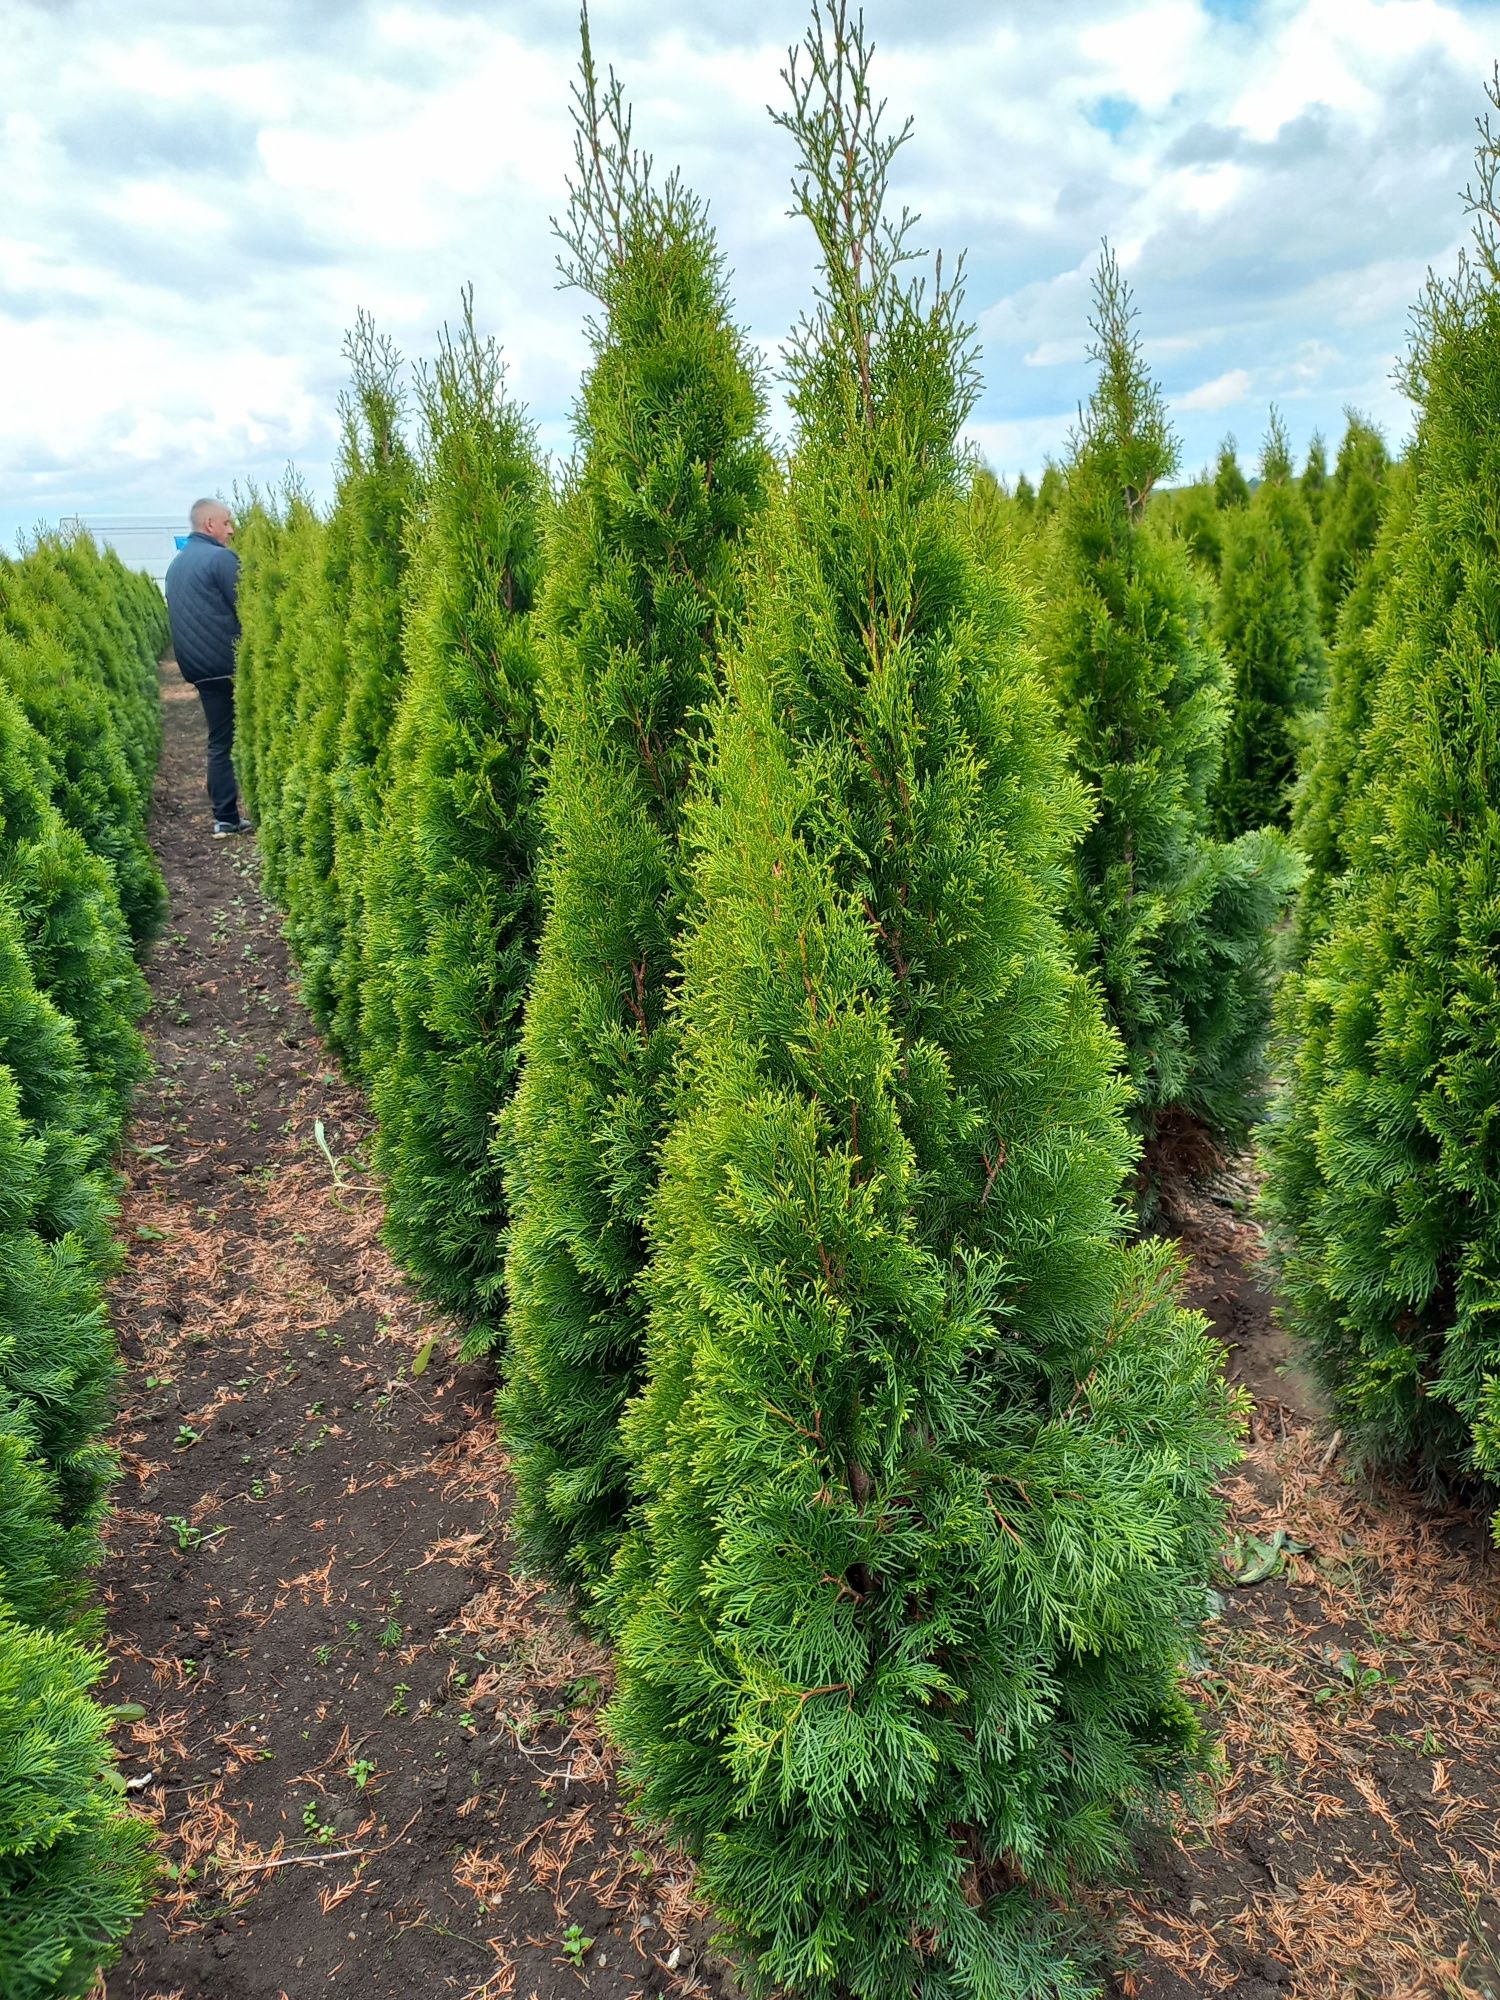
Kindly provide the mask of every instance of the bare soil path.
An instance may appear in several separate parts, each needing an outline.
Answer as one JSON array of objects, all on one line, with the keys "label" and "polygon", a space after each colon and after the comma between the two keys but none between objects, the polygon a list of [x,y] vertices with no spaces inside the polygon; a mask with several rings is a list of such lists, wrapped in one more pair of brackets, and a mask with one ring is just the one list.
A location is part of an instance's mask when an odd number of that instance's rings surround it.
[{"label": "bare soil path", "polygon": [[261,898],[253,846],[211,837],[202,789],[203,725],[193,692],[168,668],[162,682],[168,733],[152,832],[172,893],[168,925],[150,960],[154,1077],[141,1093],[126,1159],[130,1182],[121,1228],[131,1257],[113,1298],[127,1369],[117,1436],[124,1464],[101,1582],[115,1673],[110,1698],[147,1711],[119,1732],[125,1780],[164,1832],[171,1877],[108,1981],[109,2000],[303,2000],[343,1993],[379,2000],[717,1992],[682,1866],[645,1844],[621,1814],[594,1718],[608,1683],[608,1660],[510,1568],[504,1461],[493,1432],[489,1370],[456,1367],[441,1324],[426,1317],[379,1242],[380,1205],[364,1163],[371,1129],[360,1099],[336,1074],[296,996],[276,914]]},{"label": "bare soil path", "polygon": [[[249,843],[211,840],[202,791],[202,722],[192,692],[166,671],[167,740],[153,829],[173,899],[167,930],[150,958],[156,1073],[137,1106],[122,1229],[131,1255],[113,1295],[127,1368],[118,1433],[124,1466],[102,1579],[117,1700],[145,1710],[119,1730],[125,1780],[162,1832],[170,1879],[107,1982],[107,2000],[491,2000],[729,1993],[681,1864],[630,1828],[597,1725],[610,1664],[509,1560],[505,1463],[490,1420],[491,1377],[467,1368],[382,1250],[363,1100],[338,1077],[303,1011]],[[1270,1320],[1254,1271],[1256,1241],[1232,1184],[1180,1217],[1195,1289],[1257,1402],[1252,1450],[1230,1491],[1239,1570],[1271,1573],[1238,1587],[1225,1577],[1195,1682],[1222,1743],[1223,1767],[1198,1830],[1145,1845],[1136,1887],[1091,1902],[1121,2000],[1500,2000],[1500,1584],[1481,1524],[1369,1486],[1348,1471]]]}]

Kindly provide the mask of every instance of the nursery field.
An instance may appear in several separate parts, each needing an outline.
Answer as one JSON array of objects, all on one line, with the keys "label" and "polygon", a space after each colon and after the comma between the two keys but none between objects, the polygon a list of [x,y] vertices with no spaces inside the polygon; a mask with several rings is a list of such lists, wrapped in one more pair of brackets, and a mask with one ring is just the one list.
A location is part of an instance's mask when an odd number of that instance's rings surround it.
[{"label": "nursery field", "polygon": [[[1358,410],[1300,465],[1274,406],[1250,477],[1231,439],[1188,481],[1123,254],[1102,246],[1086,320],[1094,389],[1036,488],[983,466],[966,440],[981,364],[957,262],[918,249],[863,19],[826,0],[781,77],[794,215],[817,247],[812,293],[780,356],[791,435],[781,439],[703,199],[641,151],[619,79],[596,68],[584,14],[559,265],[589,316],[569,459],[549,460],[472,292],[415,363],[358,314],[330,505],[301,480],[201,507],[161,599],[86,539],[37,535],[0,580],[0,2000],[293,2000],[743,1994],[746,2000],[1500,2000],[1500,588],[1500,130],[1479,119],[1467,250],[1418,299],[1404,371],[1416,427],[1397,452]],[[211,746],[208,817],[198,712],[226,714],[232,673],[234,773]]]},{"label": "nursery field", "polygon": [[[191,694],[167,671],[165,755],[151,830],[172,896],[165,932],[148,959],[154,1077],[142,1089],[126,1152],[128,1265],[112,1296],[128,1367],[117,1439],[124,1462],[101,1583],[111,1635],[111,1698],[146,1711],[116,1733],[131,1794],[163,1832],[169,1879],[106,1982],[110,2000],[303,2000],[327,1994],[501,1996],[732,1994],[684,1865],[642,1836],[623,1813],[596,1714],[612,1683],[608,1656],[511,1557],[506,1462],[491,1417],[492,1367],[464,1364],[381,1248],[366,1109],[338,1074],[295,995],[276,916],[260,896],[253,851],[207,838],[200,812],[201,728]],[[1281,1532],[1304,1547],[1257,1584],[1223,1582],[1192,1681],[1220,1737],[1222,1757],[1201,1831],[1143,1845],[1136,1884],[1091,1906],[1113,1993],[1143,2000],[1294,1995],[1349,2000],[1476,2000],[1500,1994],[1500,1573],[1480,1522],[1354,1478],[1270,1320],[1240,1186],[1230,1177],[1175,1218],[1193,1257],[1192,1287],[1257,1401],[1249,1456],[1229,1481],[1229,1560],[1253,1574]]]}]

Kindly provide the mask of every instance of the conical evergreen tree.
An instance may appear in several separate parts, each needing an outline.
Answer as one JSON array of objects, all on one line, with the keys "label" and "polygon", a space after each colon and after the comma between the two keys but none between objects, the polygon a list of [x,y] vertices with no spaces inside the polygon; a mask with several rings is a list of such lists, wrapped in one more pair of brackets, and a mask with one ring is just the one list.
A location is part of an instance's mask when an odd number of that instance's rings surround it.
[{"label": "conical evergreen tree", "polygon": [[1367,731],[1383,662],[1399,637],[1399,605],[1386,607],[1412,511],[1414,488],[1405,463],[1393,467],[1383,483],[1383,524],[1374,549],[1360,566],[1340,608],[1330,668],[1328,697],[1317,721],[1305,769],[1293,800],[1292,833],[1306,866],[1297,908],[1294,955],[1299,964],[1323,932],[1346,863],[1345,830],[1351,807],[1364,782],[1363,757]]},{"label": "conical evergreen tree", "polygon": [[1390,461],[1381,433],[1351,409],[1319,529],[1315,557],[1315,582],[1321,630],[1325,639],[1332,643],[1341,606],[1375,544],[1380,528]]},{"label": "conical evergreen tree", "polygon": [[259,823],[265,819],[259,796],[269,777],[266,761],[267,735],[271,719],[266,710],[273,664],[280,637],[287,582],[281,558],[282,523],[276,506],[253,492],[237,509],[236,551],[240,562],[240,583],[237,596],[241,630],[236,652],[234,765],[241,801]]},{"label": "conical evergreen tree", "polygon": [[1314,433],[1309,445],[1307,460],[1298,484],[1301,497],[1316,535],[1323,517],[1329,482],[1325,444],[1321,433]]},{"label": "conical evergreen tree", "polygon": [[1036,492],[1024,470],[1018,477],[1014,496],[1016,503],[1025,513],[1030,514],[1035,511],[1037,500]]},{"label": "conical evergreen tree", "polygon": [[136,1026],[148,999],[108,869],[61,818],[47,796],[41,774],[48,769],[45,751],[8,692],[0,687],[0,892],[9,897],[22,922],[25,947],[39,988],[74,1025],[91,1089],[87,1125],[98,1160],[108,1159],[122,1128],[131,1092],[147,1067],[144,1043]]},{"label": "conical evergreen tree", "polygon": [[339,507],[348,520],[348,598],[344,642],[349,671],[338,735],[337,761],[332,790],[336,904],[334,913],[335,958],[331,978],[334,1005],[329,1025],[330,1039],[372,1081],[362,1037],[364,990],[368,970],[364,894],[369,843],[385,812],[389,773],[389,738],[399,704],[404,673],[401,640],[408,523],[419,496],[419,471],[402,434],[407,409],[400,385],[401,357],[362,314],[345,348],[353,371]]},{"label": "conical evergreen tree", "polygon": [[1125,1047],[1133,1117],[1149,1142],[1170,1118],[1189,1116],[1219,1141],[1242,1141],[1260,1105],[1273,976],[1272,934],[1292,891],[1296,867],[1282,835],[1262,828],[1227,846],[1207,835],[1207,794],[1218,769],[1227,715],[1224,662],[1208,628],[1208,606],[1177,542],[1144,530],[1151,490],[1175,469],[1176,449],[1162,400],[1141,359],[1128,289],[1107,249],[1096,278],[1092,357],[1101,365],[1098,385],[1076,431],[1050,564],[1042,649],[1050,683],[1060,696],[1072,763],[1096,802],[1096,815],[1078,850],[1070,915],[1085,963],[1094,971]]},{"label": "conical evergreen tree", "polygon": [[113,1460],[101,1441],[117,1371],[112,1338],[103,1316],[98,1277],[110,1254],[109,1208],[93,1167],[88,1090],[72,1028],[37,990],[24,954],[20,924],[8,899],[0,893],[0,1413],[8,1430],[19,1430],[48,1472],[59,1522],[94,1531]]},{"label": "conical evergreen tree", "polygon": [[731,324],[724,274],[703,207],[673,174],[660,186],[631,146],[629,118],[614,80],[599,100],[585,20],[566,273],[600,302],[592,363],[578,407],[578,453],[554,524],[539,622],[551,759],[543,800],[550,846],[543,928],[524,1028],[520,1080],[507,1139],[512,1230],[507,1264],[511,1382],[500,1407],[517,1483],[517,1530],[532,1559],[575,1588],[598,1578],[615,1543],[628,1490],[616,1419],[640,1378],[642,1218],[672,1080],[678,1032],[669,1010],[686,885],[680,838],[684,795],[724,633],[741,608],[740,545],[762,502],[772,468],[760,435],[762,399],[747,343]]},{"label": "conical evergreen tree", "polygon": [[1153,535],[1176,539],[1209,578],[1216,579],[1221,568],[1225,517],[1216,500],[1213,482],[1205,472],[1196,482],[1158,493],[1147,510],[1147,524]]},{"label": "conical evergreen tree", "polygon": [[404,705],[393,737],[391,807],[373,852],[366,904],[371,934],[364,1037],[375,1079],[376,1160],[387,1180],[387,1238],[426,1293],[470,1324],[470,1346],[492,1346],[500,1308],[504,1203],[495,1143],[496,1118],[511,1094],[522,1008],[540,926],[537,671],[528,618],[541,576],[542,506],[546,490],[530,423],[506,393],[498,348],[477,336],[468,294],[458,335],[443,339],[425,396],[430,471],[425,512],[412,562]]},{"label": "conical evergreen tree", "polygon": [[1227,530],[1218,609],[1218,631],[1232,670],[1231,718],[1215,800],[1218,829],[1226,838],[1263,826],[1287,824],[1299,744],[1324,693],[1326,666],[1311,579],[1312,528],[1294,480],[1284,426],[1273,410],[1260,465],[1260,481],[1251,504],[1234,515]]},{"label": "conical evergreen tree", "polygon": [[48,631],[63,645],[81,678],[107,689],[121,744],[130,765],[136,800],[134,817],[143,824],[149,809],[162,736],[154,660],[143,659],[129,629],[116,610],[113,590],[103,581],[110,570],[86,536],[66,544],[54,538],[38,537],[12,573],[7,621],[21,638]]},{"label": "conical evergreen tree", "polygon": [[[341,907],[335,875],[335,776],[349,671],[345,616],[351,583],[352,515],[342,493],[326,526],[308,539],[304,619],[294,633],[295,656],[289,675],[297,689],[290,727],[291,754],[286,760],[282,785],[282,812],[287,834],[282,865],[287,936],[300,970],[303,999],[320,1027],[328,1030],[338,1001],[335,971],[342,938]],[[349,472],[351,415],[346,411],[345,478]]]},{"label": "conical evergreen tree", "polygon": [[[1500,384],[1500,131],[1481,120],[1473,246],[1452,282],[1431,281],[1418,313],[1409,391],[1419,407],[1412,510],[1374,646],[1382,664],[1357,787],[1347,800],[1341,837],[1348,863],[1327,931],[1284,996],[1289,1087],[1266,1137],[1265,1211],[1280,1272],[1283,1309],[1327,1386],[1341,1421],[1372,1457],[1397,1463],[1415,1456],[1439,1476],[1500,1479],[1500,738],[1500,603],[1494,523],[1500,510],[1500,431],[1492,419]],[[1500,68],[1489,93],[1500,108]]]},{"label": "conical evergreen tree", "polygon": [[299,856],[306,797],[303,764],[314,687],[321,687],[319,670],[334,643],[326,577],[328,530],[299,487],[289,481],[284,498],[275,569],[262,578],[259,564],[248,555],[242,570],[241,597],[248,615],[255,617],[254,599],[262,589],[281,589],[273,642],[240,662],[236,673],[254,684],[252,706],[255,728],[254,774],[257,844],[266,892],[289,907],[289,874]]},{"label": "conical evergreen tree", "polygon": [[[10,693],[35,732],[45,758],[44,780],[53,802],[66,824],[75,829],[93,852],[108,865],[123,914],[137,950],[156,934],[166,910],[166,888],[139,819],[139,795],[115,725],[113,706],[95,685],[78,678],[59,639],[45,631],[24,643],[0,629],[0,685]],[[5,592],[4,574],[0,574],[0,600]]]},{"label": "conical evergreen tree", "polygon": [[1214,501],[1221,512],[1230,513],[1248,506],[1251,497],[1250,488],[1238,463],[1236,455],[1236,441],[1232,434],[1225,437],[1219,449],[1213,482]]},{"label": "conical evergreen tree", "polygon": [[97,1526],[112,1459],[100,1439],[115,1373],[113,1343],[103,1317],[98,1272],[108,1238],[102,1188],[88,1168],[95,1148],[86,1127],[90,1096],[72,1029],[35,988],[14,907],[0,890],[0,1909],[0,1992],[24,2000],[86,1994],[143,1907],[151,1870],[148,1829],[125,1813],[111,1775],[103,1718],[86,1696],[103,1663],[75,1641],[85,1568],[95,1556]]},{"label": "conical evergreen tree", "polygon": [[8,2000],[85,2000],[144,1908],[154,1869],[150,1826],[124,1809],[107,1739],[105,1717],[88,1697],[104,1666],[104,1655],[87,1650],[65,1636],[19,1624],[0,1597],[0,1909],[0,1990]]},{"label": "conical evergreen tree", "polygon": [[1117,1195],[1132,1152],[1113,1078],[1116,1048],[1052,918],[1082,808],[1045,694],[1025,671],[1015,596],[965,552],[956,486],[975,372],[955,286],[904,283],[905,227],[887,222],[886,175],[895,146],[869,93],[863,33],[838,5],[816,15],[786,120],[803,156],[796,195],[823,252],[820,296],[795,351],[789,394],[799,430],[787,497],[773,508],[693,821],[695,916],[684,946],[682,1085],[653,1206],[649,1384],[625,1423],[644,1503],[617,1565],[612,1608],[621,1628],[621,1690],[610,1716],[647,1810],[687,1843],[753,1986],[825,2000],[1078,1995],[1085,1985],[1055,1940],[1047,1895],[1119,1855],[1128,1808],[1190,1763],[1197,1734],[1178,1685],[1217,1531],[1211,1484],[1232,1446],[1217,1361],[1198,1319],[1179,1310],[1173,1252],[1162,1243],[1122,1250]]},{"label": "conical evergreen tree", "polygon": [[1037,493],[1036,513],[1039,520],[1046,520],[1054,514],[1061,503],[1065,489],[1065,476],[1063,471],[1050,457],[1046,460]]}]

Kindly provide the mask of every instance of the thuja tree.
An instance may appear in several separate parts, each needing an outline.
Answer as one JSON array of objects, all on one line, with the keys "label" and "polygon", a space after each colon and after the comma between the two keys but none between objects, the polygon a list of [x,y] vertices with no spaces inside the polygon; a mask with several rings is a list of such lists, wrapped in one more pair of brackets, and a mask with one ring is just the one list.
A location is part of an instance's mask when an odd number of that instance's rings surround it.
[{"label": "thuja tree", "polygon": [[536,873],[540,836],[536,659],[528,623],[542,571],[541,531],[546,487],[529,421],[506,392],[499,349],[477,335],[467,294],[457,337],[444,336],[425,393],[429,465],[427,500],[413,558],[405,644],[408,684],[394,740],[392,802],[387,828],[374,850],[367,900],[376,969],[367,985],[366,1046],[374,1051],[377,1162],[387,1181],[387,1237],[426,1293],[468,1322],[472,1346],[493,1345],[503,1273],[503,1199],[494,1125],[512,1090],[521,1018],[541,918]]},{"label": "thuja tree", "polygon": [[1231,718],[1214,802],[1219,831],[1228,837],[1262,826],[1287,823],[1298,745],[1323,694],[1326,664],[1312,583],[1312,527],[1293,476],[1284,425],[1273,410],[1260,465],[1260,481],[1252,502],[1234,516],[1226,534],[1218,607],[1218,631],[1232,674]]},{"label": "thuja tree", "polygon": [[[289,903],[291,878],[300,854],[306,802],[304,754],[312,734],[314,716],[323,713],[324,673],[338,642],[327,581],[328,529],[300,490],[288,490],[278,538],[275,570],[267,575],[266,584],[279,595],[273,643],[236,669],[255,681],[253,770],[258,849],[266,889],[284,906]],[[241,598],[249,601],[260,594],[260,565],[247,560],[241,572]]]},{"label": "thuja tree", "polygon": [[1379,535],[1341,604],[1330,662],[1328,696],[1319,716],[1293,802],[1292,834],[1306,866],[1297,904],[1293,951],[1299,963],[1324,930],[1347,860],[1346,825],[1364,782],[1368,725],[1384,662],[1399,643],[1403,613],[1399,594],[1393,595],[1401,549],[1411,516],[1415,484],[1404,461],[1391,469],[1384,483],[1383,518]]},{"label": "thuja tree", "polygon": [[280,637],[286,581],[281,555],[282,525],[275,502],[252,491],[238,508],[235,545],[240,564],[240,581],[237,596],[241,630],[235,658],[235,772],[241,798],[258,820],[264,819],[259,797],[270,776],[266,756],[273,663]]},{"label": "thuja tree", "polygon": [[1316,535],[1323,518],[1329,481],[1326,448],[1322,433],[1314,433],[1309,445],[1307,459],[1298,484],[1300,494]]},{"label": "thuja tree", "polygon": [[406,415],[399,354],[362,314],[346,344],[353,385],[347,400],[344,457],[338,502],[348,537],[348,590],[344,645],[348,669],[332,784],[336,950],[332,974],[331,1040],[369,1077],[362,1036],[363,994],[368,971],[364,889],[369,843],[386,809],[390,735],[402,688],[402,595],[408,519],[419,497],[418,468],[402,434]]},{"label": "thuja tree", "polygon": [[1222,512],[1231,513],[1248,506],[1251,497],[1249,485],[1238,463],[1236,452],[1236,441],[1233,435],[1227,435],[1220,445],[1212,484],[1215,504]]},{"label": "thuja tree", "polygon": [[1144,514],[1152,489],[1175,470],[1177,452],[1160,394],[1143,364],[1128,290],[1108,250],[1096,274],[1092,356],[1101,366],[1097,388],[1076,432],[1049,563],[1048,601],[1042,627],[1043,659],[1062,706],[1072,765],[1088,786],[1097,811],[1076,853],[1070,918],[1124,1044],[1133,1116],[1149,1142],[1171,1121],[1189,1117],[1219,1141],[1242,1141],[1260,1104],[1273,975],[1272,934],[1294,885],[1295,863],[1282,835],[1262,828],[1226,845],[1208,834],[1206,800],[1218,768],[1227,714],[1224,663],[1210,630],[1205,596],[1177,541],[1145,531]]},{"label": "thuja tree", "polygon": [[10,2000],[84,2000],[144,1909],[154,1869],[149,1825],[125,1810],[108,1742],[106,1715],[88,1698],[105,1665],[102,1653],[85,1648],[69,1635],[25,1624],[15,1617],[0,1585],[0,1906],[0,1988]]},{"label": "thuja tree", "polygon": [[349,667],[345,613],[351,584],[352,513],[341,495],[326,526],[309,536],[302,555],[307,565],[304,619],[299,629],[283,623],[296,651],[291,670],[297,697],[288,719],[290,753],[283,765],[281,809],[285,835],[279,878],[287,914],[286,935],[298,963],[304,1000],[321,1028],[329,1029],[337,1001],[336,967],[342,938],[341,906],[335,874],[335,776]]},{"label": "thuja tree", "polygon": [[1197,1732],[1179,1686],[1217,1530],[1212,1488],[1234,1429],[1202,1322],[1181,1310],[1172,1249],[1120,1246],[1119,1188],[1131,1156],[1108,1029],[1053,916],[1082,809],[1044,692],[1026,673],[1016,599],[965,552],[954,484],[976,376],[955,285],[905,282],[906,223],[889,221],[885,180],[895,147],[870,96],[863,34],[837,5],[820,15],[790,67],[797,206],[817,231],[822,281],[790,372],[797,441],[786,501],[775,502],[694,817],[694,917],[684,947],[682,1087],[651,1216],[649,1381],[625,1422],[642,1500],[612,1583],[622,1675],[611,1717],[645,1809],[685,1841],[756,1990],[865,2000],[1077,1994],[1085,1985],[1053,1931],[1051,1897],[1120,1856],[1129,1809],[1191,1764]]},{"label": "thuja tree", "polygon": [[[1486,118],[1480,126],[1473,249],[1450,282],[1431,281],[1418,314],[1408,389],[1419,408],[1411,521],[1397,557],[1388,645],[1364,752],[1362,783],[1346,805],[1347,867],[1328,930],[1285,996],[1289,1086],[1266,1138],[1265,1212],[1279,1269],[1283,1310],[1323,1377],[1342,1423],[1377,1460],[1420,1460],[1439,1478],[1500,1480],[1500,988],[1496,970],[1500,892],[1500,614],[1494,524],[1500,500],[1500,437],[1490,416],[1500,387],[1500,135]],[[1500,107],[1500,70],[1489,91]]]},{"label": "thuja tree", "polygon": [[0,890],[0,1902],[0,1992],[26,2000],[85,1994],[141,1910],[151,1872],[148,1829],[124,1812],[111,1767],[103,1716],[87,1697],[103,1663],[77,1643],[85,1574],[96,1553],[96,1530],[112,1459],[100,1440],[115,1374],[114,1345],[103,1317],[98,1275],[107,1242],[107,1207],[92,1162],[91,1095],[73,1031],[32,980],[20,917]]},{"label": "thuja tree", "polygon": [[121,1132],[132,1089],[147,1068],[144,1044],[136,1023],[146,1009],[146,990],[107,866],[63,820],[45,791],[46,754],[12,697],[0,687],[0,891],[9,897],[21,920],[27,953],[39,987],[74,1025],[91,1091],[88,1126],[98,1158],[106,1159]]},{"label": "thuja tree", "polygon": [[1221,566],[1224,525],[1223,514],[1215,499],[1213,486],[1206,474],[1196,482],[1159,493],[1151,502],[1148,511],[1148,523],[1153,533],[1176,538],[1204,571],[1215,579]]},{"label": "thuja tree", "polygon": [[[0,628],[0,687],[7,689],[34,730],[46,762],[41,775],[62,818],[108,866],[131,936],[138,949],[156,933],[166,909],[166,888],[142,827],[138,791],[116,727],[114,708],[104,689],[80,677],[57,635],[41,630],[24,643]],[[5,576],[0,571],[0,601],[5,597]]]},{"label": "thuja tree", "polygon": [[642,1222],[673,1072],[678,1030],[669,1009],[686,887],[680,844],[684,794],[724,632],[741,604],[740,545],[762,502],[771,468],[760,434],[762,399],[746,342],[732,324],[723,270],[702,204],[673,176],[660,185],[631,145],[629,119],[614,80],[599,98],[585,26],[565,272],[599,301],[593,357],[578,409],[578,450],[553,530],[541,609],[544,707],[552,736],[543,810],[550,843],[543,926],[524,1028],[519,1086],[507,1139],[512,1227],[507,1265],[511,1380],[500,1409],[517,1482],[517,1526],[525,1548],[555,1577],[587,1591],[612,1552],[628,1492],[616,1421],[637,1380],[642,1336]]},{"label": "thuja tree", "polygon": [[1340,608],[1372,550],[1380,529],[1391,462],[1381,432],[1353,410],[1347,412],[1347,427],[1329,487],[1317,538],[1314,574],[1320,624],[1325,640],[1333,640]]},{"label": "thuja tree", "polygon": [[61,640],[82,677],[101,683],[109,692],[122,745],[130,765],[141,821],[149,808],[162,738],[154,656],[140,646],[139,628],[133,629],[119,610],[117,598],[122,571],[105,563],[87,536],[65,542],[56,538],[38,537],[19,566],[31,593],[34,615]]}]

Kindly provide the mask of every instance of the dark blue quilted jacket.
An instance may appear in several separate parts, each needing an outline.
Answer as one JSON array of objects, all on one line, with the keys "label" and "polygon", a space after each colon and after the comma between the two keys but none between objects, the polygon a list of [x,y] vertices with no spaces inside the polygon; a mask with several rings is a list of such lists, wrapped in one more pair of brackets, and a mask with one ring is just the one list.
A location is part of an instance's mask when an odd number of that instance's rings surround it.
[{"label": "dark blue quilted jacket", "polygon": [[235,664],[235,649],[240,631],[236,600],[239,560],[235,552],[196,530],[167,567],[165,589],[175,656],[184,679],[191,683],[232,676]]}]

